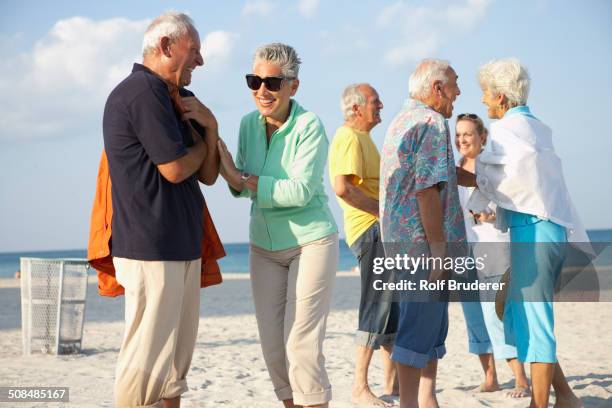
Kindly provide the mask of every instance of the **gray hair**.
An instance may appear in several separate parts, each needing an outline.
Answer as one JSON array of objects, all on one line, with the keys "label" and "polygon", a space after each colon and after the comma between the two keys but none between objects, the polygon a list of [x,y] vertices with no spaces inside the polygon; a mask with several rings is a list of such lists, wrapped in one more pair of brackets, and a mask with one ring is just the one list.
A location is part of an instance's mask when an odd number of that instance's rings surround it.
[{"label": "gray hair", "polygon": [[436,81],[442,81],[443,86],[449,81],[447,71],[450,66],[450,62],[446,60],[432,59],[424,59],[419,63],[409,79],[409,93],[410,97],[417,99],[427,98],[431,93],[431,84]]},{"label": "gray hair", "polygon": [[255,52],[253,64],[255,65],[259,62],[267,62],[279,65],[283,76],[293,79],[298,77],[299,69],[301,62],[294,48],[288,45],[280,43],[271,43],[258,48]]},{"label": "gray hair", "polygon": [[356,83],[347,86],[343,92],[340,103],[340,107],[343,114],[345,120],[351,119],[355,114],[353,111],[353,106],[355,105],[362,106],[366,104],[366,100],[365,96],[359,89],[360,86],[369,85],[365,83]]},{"label": "gray hair", "polygon": [[492,60],[485,64],[479,69],[478,76],[479,83],[483,91],[488,90],[497,95],[502,94],[506,96],[510,108],[526,104],[530,88],[530,77],[526,68],[515,58],[502,59]]},{"label": "gray hair", "polygon": [[155,51],[158,46],[160,38],[167,37],[173,42],[179,39],[179,38],[192,32],[197,32],[192,19],[185,14],[171,11],[168,11],[159,16],[152,21],[145,32],[142,49],[143,57]]}]

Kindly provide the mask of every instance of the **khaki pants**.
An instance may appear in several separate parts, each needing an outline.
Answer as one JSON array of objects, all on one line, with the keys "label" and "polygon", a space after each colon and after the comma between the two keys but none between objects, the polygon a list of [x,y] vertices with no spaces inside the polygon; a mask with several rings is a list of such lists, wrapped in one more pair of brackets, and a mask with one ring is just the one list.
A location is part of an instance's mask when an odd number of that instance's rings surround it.
[{"label": "khaki pants", "polygon": [[251,281],[257,320],[263,354],[277,397],[281,400],[293,399],[296,405],[309,405],[322,404],[331,400],[331,388],[324,364],[323,345],[333,286],[339,254],[337,234],[333,234],[319,240],[297,247],[279,251],[268,251],[251,245],[250,264]]},{"label": "khaki pants", "polygon": [[125,289],[125,332],[117,363],[115,383],[115,403],[117,407],[161,407],[161,400],[177,397],[187,390],[186,375],[190,365],[198,329],[199,315],[201,259],[186,261],[141,261],[115,257],[113,260],[116,271],[116,279]]}]

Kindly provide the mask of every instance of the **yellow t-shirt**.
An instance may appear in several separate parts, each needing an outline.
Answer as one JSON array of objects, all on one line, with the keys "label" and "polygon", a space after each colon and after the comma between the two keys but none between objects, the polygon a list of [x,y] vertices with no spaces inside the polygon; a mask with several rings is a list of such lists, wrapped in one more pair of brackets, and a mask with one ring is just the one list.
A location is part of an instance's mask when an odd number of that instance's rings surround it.
[{"label": "yellow t-shirt", "polygon": [[[368,132],[356,130],[347,126],[342,126],[337,130],[330,147],[329,156],[329,170],[332,186],[337,175],[353,175],[355,183],[366,196],[378,200],[379,198],[379,177],[380,157],[379,152]],[[339,204],[343,210],[346,237],[346,241],[349,246],[372,225],[379,219],[371,214],[351,206],[342,199],[337,197]]]}]

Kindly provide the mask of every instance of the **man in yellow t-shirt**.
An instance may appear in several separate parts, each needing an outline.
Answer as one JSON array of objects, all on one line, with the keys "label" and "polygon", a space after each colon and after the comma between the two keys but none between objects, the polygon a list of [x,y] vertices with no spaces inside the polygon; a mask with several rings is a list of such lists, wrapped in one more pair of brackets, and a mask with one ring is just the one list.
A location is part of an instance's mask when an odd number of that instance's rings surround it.
[{"label": "man in yellow t-shirt", "polygon": [[[367,83],[349,85],[343,92],[341,104],[345,122],[336,132],[330,147],[329,156],[329,172],[332,185],[344,214],[344,223],[347,243],[357,258],[360,266],[361,282],[361,295],[359,313],[359,322],[355,340],[357,347],[355,377],[351,400],[356,404],[384,406],[384,401],[398,394],[395,368],[390,358],[392,347],[397,329],[399,310],[396,303],[384,298],[388,294],[372,290],[373,281],[381,278],[371,272],[374,257],[385,257],[380,237],[378,217],[379,211],[379,178],[380,156],[377,148],[370,136],[370,130],[381,122],[380,113],[383,105],[375,89]],[[367,379],[368,369],[374,350],[383,347],[384,371],[384,397],[379,398],[370,390]]]}]

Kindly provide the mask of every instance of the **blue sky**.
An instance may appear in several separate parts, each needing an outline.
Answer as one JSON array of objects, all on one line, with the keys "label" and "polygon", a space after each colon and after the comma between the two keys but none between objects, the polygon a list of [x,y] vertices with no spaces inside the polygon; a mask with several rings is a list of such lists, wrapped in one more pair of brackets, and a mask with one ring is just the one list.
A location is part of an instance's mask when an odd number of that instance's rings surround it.
[{"label": "blue sky", "polygon": [[[101,121],[104,100],[114,85],[129,73],[132,62],[139,62],[141,38],[148,21],[168,8],[190,13],[203,39],[204,66],[195,71],[191,89],[217,114],[221,135],[235,151],[239,119],[254,108],[243,74],[250,72],[252,54],[257,46],[278,40],[294,46],[302,59],[301,84],[295,99],[322,118],[330,139],[342,121],[338,100],[344,86],[353,82],[369,82],[377,89],[384,103],[383,122],[371,132],[380,147],[387,125],[406,98],[408,75],[422,57],[448,58],[459,75],[461,94],[455,104],[455,113],[474,112],[484,117],[486,113],[475,77],[479,65],[493,58],[516,56],[528,67],[533,81],[529,101],[532,111],[553,129],[556,151],[561,158],[568,187],[587,228],[612,228],[612,195],[610,179],[612,175],[612,132],[608,123],[612,113],[612,3],[606,0],[581,2],[460,0],[452,1],[289,1],[259,0],[225,2],[191,1],[173,2],[158,1],[52,2],[6,1],[0,19],[0,46],[4,52],[0,67],[0,252],[28,250],[85,248],[98,163],[102,146]],[[222,182],[203,190],[224,242],[248,241],[248,201],[231,198]],[[330,203],[340,227],[343,219],[326,180]]]}]

